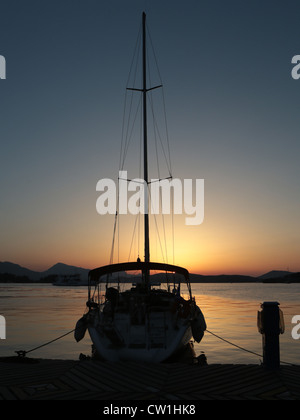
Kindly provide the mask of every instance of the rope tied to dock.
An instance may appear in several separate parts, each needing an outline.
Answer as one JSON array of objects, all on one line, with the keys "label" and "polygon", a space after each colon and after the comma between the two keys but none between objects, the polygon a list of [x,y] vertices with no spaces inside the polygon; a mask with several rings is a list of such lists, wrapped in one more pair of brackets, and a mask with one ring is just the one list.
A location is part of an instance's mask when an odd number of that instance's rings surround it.
[{"label": "rope tied to dock", "polygon": [[15,351],[15,352],[18,356],[19,357],[25,357],[27,354],[39,349],[48,345],[63,338],[68,335],[74,332],[76,328],[72,330],[50,341],[32,349],[27,351],[23,350]]},{"label": "rope tied to dock", "polygon": [[[212,332],[208,330],[206,330],[206,332],[223,341],[230,345],[231,345],[241,350],[249,353],[259,357],[262,358],[263,358],[263,355],[257,353],[246,349],[225,339]],[[281,359],[280,363],[292,366],[296,366],[295,364],[288,362],[282,361]]]},{"label": "rope tied to dock", "polygon": [[[74,332],[75,332],[76,328],[75,328],[70,331],[50,341],[43,344],[32,349],[27,351],[23,350],[15,351],[16,354],[21,358],[25,358],[27,354],[46,346],[65,337]],[[250,350],[248,350],[238,345],[227,340],[212,332],[208,330],[206,330],[206,332],[230,345],[231,345],[241,350],[262,358],[264,356],[262,355]],[[292,365],[290,366],[294,366],[296,365],[288,362],[280,361],[281,364]]]},{"label": "rope tied to dock", "polygon": [[206,332],[225,342],[233,346],[238,348],[239,349],[249,353],[257,356],[262,358],[264,356],[262,355],[257,353],[246,349],[225,339],[208,330],[206,330]]}]

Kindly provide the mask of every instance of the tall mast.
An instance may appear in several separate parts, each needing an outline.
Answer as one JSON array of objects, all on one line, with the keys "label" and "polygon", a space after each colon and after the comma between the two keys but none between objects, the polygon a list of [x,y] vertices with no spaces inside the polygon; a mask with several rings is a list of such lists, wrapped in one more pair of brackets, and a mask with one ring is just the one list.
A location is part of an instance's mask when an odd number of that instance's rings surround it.
[{"label": "tall mast", "polygon": [[[149,208],[148,179],[148,159],[147,136],[147,92],[162,87],[162,84],[154,87],[147,88],[147,60],[146,37],[146,15],[143,11],[142,20],[142,28],[143,26],[142,35],[142,41],[143,51],[142,55],[143,65],[143,85],[142,89],[132,88],[126,88],[129,90],[142,92],[143,96],[143,135],[144,169],[144,184],[145,188],[144,195],[144,205],[145,209],[144,213],[144,253],[145,251],[144,259],[145,263],[150,262],[149,232],[149,216],[148,212]],[[144,272],[145,284],[148,285],[149,275],[149,271]]]},{"label": "tall mast", "polygon": [[145,192],[144,201],[145,209],[144,220],[144,224],[145,256],[145,262],[150,262],[149,237],[149,231],[148,196],[148,158],[147,135],[147,77],[146,46],[146,15],[143,11],[143,73],[143,119],[144,155],[144,180]]}]

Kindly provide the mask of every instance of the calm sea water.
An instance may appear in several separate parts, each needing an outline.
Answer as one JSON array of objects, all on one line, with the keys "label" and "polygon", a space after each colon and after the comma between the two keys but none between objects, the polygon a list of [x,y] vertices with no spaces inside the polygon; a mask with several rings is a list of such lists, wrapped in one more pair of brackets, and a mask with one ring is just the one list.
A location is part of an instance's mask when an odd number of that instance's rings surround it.
[{"label": "calm sea water", "polygon": [[[300,364],[300,340],[293,340],[291,333],[294,326],[291,322],[292,317],[300,314],[300,284],[196,284],[192,285],[193,293],[205,316],[208,330],[229,341],[255,353],[262,354],[262,338],[257,329],[257,314],[263,301],[278,301],[284,314],[286,329],[284,334],[280,336],[281,360],[285,362]],[[71,331],[79,318],[84,314],[87,297],[87,287],[81,287],[77,288],[57,287],[47,284],[8,284],[0,284],[0,314],[5,316],[6,322],[6,340],[0,340],[0,356],[12,356],[16,350],[30,350]],[[216,363],[260,363],[261,358],[243,351],[224,342],[207,332],[201,343],[194,346],[197,354],[204,352],[209,364]],[[78,359],[80,353],[91,355],[91,343],[88,333],[80,343],[76,343],[72,334],[29,354],[32,357],[64,359]]]}]

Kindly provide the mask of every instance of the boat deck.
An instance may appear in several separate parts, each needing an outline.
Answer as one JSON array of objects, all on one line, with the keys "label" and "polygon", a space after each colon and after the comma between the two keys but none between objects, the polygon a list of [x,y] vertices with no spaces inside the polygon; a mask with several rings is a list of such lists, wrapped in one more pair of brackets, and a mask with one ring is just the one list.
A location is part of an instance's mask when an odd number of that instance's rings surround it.
[{"label": "boat deck", "polygon": [[120,362],[116,363],[91,360],[78,361],[27,359],[22,361],[17,358],[4,360],[0,358],[0,400],[137,400],[171,400],[175,401],[224,400],[300,400],[300,366],[282,366],[280,370],[274,371],[269,371],[258,365],[205,365],[180,363],[148,364],[133,362]]}]

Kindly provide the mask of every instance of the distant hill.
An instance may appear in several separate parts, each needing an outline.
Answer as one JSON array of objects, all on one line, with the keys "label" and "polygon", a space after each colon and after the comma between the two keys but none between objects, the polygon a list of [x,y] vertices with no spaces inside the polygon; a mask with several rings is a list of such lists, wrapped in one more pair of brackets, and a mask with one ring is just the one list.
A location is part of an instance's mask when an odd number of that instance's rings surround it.
[{"label": "distant hill", "polygon": [[61,263],[57,263],[47,270],[43,272],[42,273],[45,278],[45,276],[56,275],[67,275],[80,274],[82,278],[83,279],[87,279],[89,271],[91,271],[89,269],[85,269],[80,267],[72,266]]},{"label": "distant hill", "polygon": [[0,262],[0,274],[9,274],[18,277],[26,277],[31,280],[34,281],[38,281],[41,273],[34,271],[28,269],[20,266],[20,265],[9,262]]},{"label": "distant hill", "polygon": [[269,279],[282,278],[286,276],[287,275],[294,274],[288,271],[282,271],[274,270],[260,276],[258,277],[263,280]]},{"label": "distant hill", "polygon": [[9,262],[0,262],[0,281],[5,282],[22,280],[20,281],[25,282],[25,281],[32,282],[37,282],[49,277],[57,276],[62,275],[62,276],[67,275],[80,274],[82,279],[85,280],[88,275],[89,269],[82,268],[68,265],[62,263],[58,263],[53,266],[45,271],[39,272],[28,269],[20,266],[20,265]]},{"label": "distant hill", "polygon": [[300,283],[300,273],[294,273],[287,271],[271,271],[259,277],[260,280],[265,283]]}]

